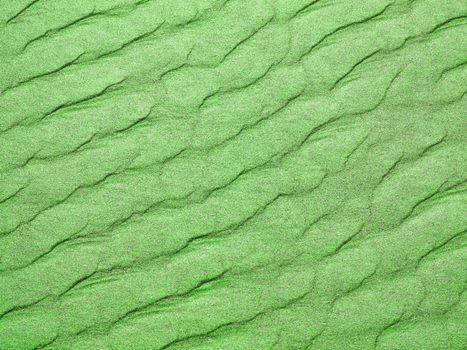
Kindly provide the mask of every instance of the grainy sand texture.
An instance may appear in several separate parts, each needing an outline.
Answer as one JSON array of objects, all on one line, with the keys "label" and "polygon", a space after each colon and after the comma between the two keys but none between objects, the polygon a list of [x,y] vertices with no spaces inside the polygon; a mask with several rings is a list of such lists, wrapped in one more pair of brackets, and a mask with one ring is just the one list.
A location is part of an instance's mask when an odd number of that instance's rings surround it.
[{"label": "grainy sand texture", "polygon": [[0,350],[465,350],[467,346],[467,186],[467,2],[463,0],[0,0]]}]

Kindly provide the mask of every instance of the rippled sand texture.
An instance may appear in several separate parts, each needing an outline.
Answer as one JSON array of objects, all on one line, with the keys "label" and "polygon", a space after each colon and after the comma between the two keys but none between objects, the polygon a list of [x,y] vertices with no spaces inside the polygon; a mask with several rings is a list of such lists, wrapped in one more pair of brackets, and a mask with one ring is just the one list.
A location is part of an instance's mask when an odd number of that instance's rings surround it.
[{"label": "rippled sand texture", "polygon": [[463,0],[229,0],[0,0],[0,350],[57,349],[72,350],[242,349],[389,350],[464,350],[467,343],[467,234],[467,139],[467,3]]}]

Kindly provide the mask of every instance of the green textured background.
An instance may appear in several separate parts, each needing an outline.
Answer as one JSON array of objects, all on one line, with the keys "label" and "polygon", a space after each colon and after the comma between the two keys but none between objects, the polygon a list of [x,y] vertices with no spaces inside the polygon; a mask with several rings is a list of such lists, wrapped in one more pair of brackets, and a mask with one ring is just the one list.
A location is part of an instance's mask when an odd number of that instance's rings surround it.
[{"label": "green textured background", "polygon": [[467,2],[463,0],[230,0],[0,0],[0,350],[53,349],[99,350],[108,349],[209,349],[450,350],[467,348],[467,206],[466,191],[467,165]]}]

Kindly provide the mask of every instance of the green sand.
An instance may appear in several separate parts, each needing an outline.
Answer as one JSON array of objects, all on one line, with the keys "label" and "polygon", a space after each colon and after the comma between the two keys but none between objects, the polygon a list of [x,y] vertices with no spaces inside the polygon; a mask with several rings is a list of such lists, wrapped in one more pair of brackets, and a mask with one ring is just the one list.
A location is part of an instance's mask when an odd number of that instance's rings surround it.
[{"label": "green sand", "polygon": [[0,350],[207,349],[446,350],[467,349],[467,198],[466,194],[467,162],[467,3],[463,0],[229,0],[0,0]]}]

